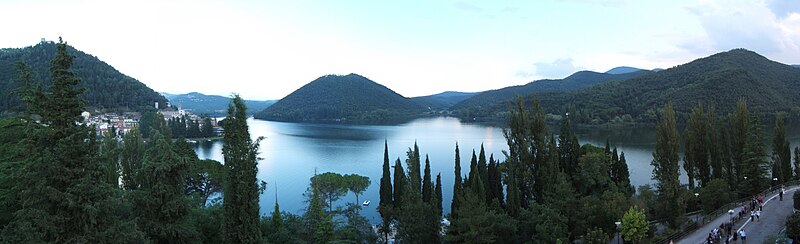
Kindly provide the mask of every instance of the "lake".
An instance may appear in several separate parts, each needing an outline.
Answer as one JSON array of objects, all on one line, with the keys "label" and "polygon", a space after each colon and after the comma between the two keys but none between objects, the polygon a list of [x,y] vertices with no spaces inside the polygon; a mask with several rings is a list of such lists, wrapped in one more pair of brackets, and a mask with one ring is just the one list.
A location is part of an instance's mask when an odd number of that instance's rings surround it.
[{"label": "lake", "polygon": [[[376,209],[379,202],[379,184],[382,171],[384,140],[388,143],[391,164],[398,158],[405,163],[406,151],[417,142],[424,165],[424,155],[430,156],[432,179],[440,172],[442,177],[443,201],[444,213],[449,212],[452,193],[455,146],[458,142],[460,151],[462,174],[468,173],[472,150],[478,152],[482,143],[488,155],[493,154],[495,159],[506,160],[501,151],[508,149],[501,127],[462,123],[456,118],[440,117],[418,119],[401,125],[347,125],[288,123],[249,119],[248,124],[252,138],[265,137],[260,146],[260,160],[258,166],[258,179],[268,182],[268,188],[260,197],[261,215],[268,215],[272,210],[277,196],[281,210],[298,214],[303,213],[306,205],[304,194],[314,173],[333,172],[344,174],[357,174],[369,177],[372,183],[358,200],[371,200],[370,206],[363,209],[362,214],[373,223],[378,223],[381,219]],[[575,130],[580,142],[604,147],[606,138],[625,154],[631,175],[631,183],[636,186],[651,183],[652,168],[650,164],[655,143],[655,132],[653,128],[580,128]],[[223,161],[221,141],[202,141],[194,148],[200,158]],[[792,148],[800,144],[800,127],[793,127],[787,132]],[[348,202],[355,202],[355,195],[349,194],[337,201],[334,206],[343,206]],[[681,180],[686,181],[684,173]]]}]

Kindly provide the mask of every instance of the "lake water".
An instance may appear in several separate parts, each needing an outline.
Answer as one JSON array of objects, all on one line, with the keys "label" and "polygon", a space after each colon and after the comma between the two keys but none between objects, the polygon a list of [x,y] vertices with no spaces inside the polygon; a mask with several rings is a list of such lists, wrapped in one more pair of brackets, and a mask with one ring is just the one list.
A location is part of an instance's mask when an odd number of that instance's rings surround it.
[{"label": "lake water", "polygon": [[[440,117],[419,119],[404,124],[387,126],[312,124],[278,122],[249,119],[248,123],[253,139],[262,135],[265,139],[260,143],[259,179],[268,182],[268,189],[260,196],[261,214],[266,215],[272,211],[277,196],[281,210],[301,214],[306,206],[304,194],[314,173],[333,172],[344,174],[357,174],[369,177],[372,183],[358,200],[371,200],[371,205],[361,211],[373,223],[380,222],[380,217],[376,210],[379,202],[379,184],[382,171],[384,141],[388,142],[391,164],[399,157],[404,163],[406,151],[417,142],[422,157],[430,156],[432,179],[441,172],[444,212],[449,212],[452,193],[455,143],[459,143],[462,173],[467,174],[473,148],[477,152],[483,143],[487,156],[494,153],[495,159],[504,160],[502,152],[508,148],[500,127],[461,123],[455,118]],[[583,128],[576,130],[580,143],[589,143],[603,147],[607,138],[625,154],[631,175],[630,179],[633,185],[651,184],[652,168],[650,164],[655,143],[655,133],[653,128]],[[199,142],[195,151],[201,159],[223,161],[221,141]],[[788,133],[792,149],[800,143],[800,128],[791,128]],[[348,202],[355,202],[355,195],[349,194],[336,202],[334,206],[343,206]]]}]

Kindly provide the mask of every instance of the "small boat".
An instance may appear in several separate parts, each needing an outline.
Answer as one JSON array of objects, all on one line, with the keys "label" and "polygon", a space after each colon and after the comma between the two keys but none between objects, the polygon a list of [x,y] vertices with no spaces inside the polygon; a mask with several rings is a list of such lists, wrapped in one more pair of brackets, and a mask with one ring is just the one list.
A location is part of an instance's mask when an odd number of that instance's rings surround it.
[{"label": "small boat", "polygon": [[364,206],[369,206],[370,202],[369,200],[365,200],[362,204]]}]

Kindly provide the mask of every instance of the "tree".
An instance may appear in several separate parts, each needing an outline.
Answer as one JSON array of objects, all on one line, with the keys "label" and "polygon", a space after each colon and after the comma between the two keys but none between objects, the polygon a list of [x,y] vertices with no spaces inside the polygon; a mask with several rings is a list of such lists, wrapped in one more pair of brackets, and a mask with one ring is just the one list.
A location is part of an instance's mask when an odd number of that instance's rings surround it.
[{"label": "tree", "polygon": [[309,204],[303,217],[305,226],[305,232],[308,237],[314,238],[319,228],[328,223],[323,223],[327,215],[324,210],[325,204],[320,195],[312,186],[309,190],[310,192],[310,199],[307,204]]},{"label": "tree", "polygon": [[459,196],[463,195],[462,194],[463,189],[463,183],[461,175],[460,156],[458,145],[456,142],[455,154],[454,173],[455,174],[454,178],[453,195],[451,205],[451,215],[450,213],[452,219],[458,218],[457,210],[460,206],[460,201]]},{"label": "tree", "polygon": [[214,131],[212,123],[211,118],[207,117],[204,117],[202,121],[201,128],[201,137],[213,137],[214,135]]},{"label": "tree", "polygon": [[408,181],[410,182],[409,186],[410,192],[415,194],[421,196],[421,181],[422,183],[421,173],[420,158],[419,149],[416,142],[415,142],[414,146],[407,151],[407,158],[406,163],[408,166]]},{"label": "tree", "polygon": [[791,238],[792,240],[796,240],[800,239],[800,213],[795,213],[787,217],[785,224],[787,237]]},{"label": "tree", "polygon": [[380,200],[378,210],[381,216],[383,223],[381,230],[382,231],[385,242],[388,242],[389,227],[389,223],[391,218],[391,209],[393,208],[392,181],[389,167],[388,142],[385,141],[385,146],[384,155],[382,176],[380,182]]},{"label": "tree", "polygon": [[624,240],[629,241],[636,243],[640,241],[648,234],[649,228],[649,224],[646,219],[644,211],[634,206],[629,209],[622,218],[621,231]]},{"label": "tree", "polygon": [[708,140],[707,149],[709,156],[709,163],[711,170],[711,175],[712,179],[721,178],[725,176],[724,172],[723,163],[724,158],[722,154],[721,141],[720,133],[718,129],[720,127],[714,107],[710,105],[707,118],[707,130]]},{"label": "tree", "polygon": [[584,243],[589,244],[606,244],[610,243],[610,239],[608,235],[609,234],[606,234],[604,230],[597,227],[595,227],[591,229],[584,235],[584,240],[583,238]]},{"label": "tree", "polygon": [[747,178],[742,181],[741,193],[745,196],[749,196],[757,194],[763,190],[767,189],[769,184],[767,177],[768,163],[764,141],[763,129],[758,118],[759,117],[753,116],[748,124],[749,126],[747,133],[743,150],[742,150],[740,170],[741,170],[741,175]]},{"label": "tree", "polygon": [[701,187],[707,185],[711,178],[711,168],[708,161],[708,141],[706,116],[700,104],[693,108],[689,118],[687,127],[684,134],[685,152],[684,168],[686,169],[690,188],[695,187],[694,180],[697,179]]},{"label": "tree", "polygon": [[399,210],[403,205],[404,197],[405,197],[404,193],[407,189],[407,180],[401,163],[399,158],[395,161],[394,172],[394,180],[393,187],[394,185],[393,200],[394,205],[393,208],[395,210]]},{"label": "tree", "polygon": [[774,130],[772,157],[772,177],[777,179],[777,184],[782,184],[790,180],[792,176],[791,152],[790,145],[786,137],[783,115],[779,114],[776,116],[776,120]]},{"label": "tree", "polygon": [[187,175],[189,166],[186,158],[179,157],[173,150],[169,142],[155,131],[151,131],[151,135],[154,145],[146,151],[144,163],[140,173],[142,178],[141,187],[133,193],[133,204],[139,226],[154,243],[196,243],[198,234],[189,221],[190,206],[184,194],[184,180]]},{"label": "tree", "polygon": [[312,177],[311,182],[312,187],[320,196],[328,201],[329,212],[333,212],[333,202],[337,200],[346,194],[348,189],[348,183],[345,178],[341,175],[337,173],[330,172],[326,172]]},{"label": "tree", "polygon": [[224,133],[224,144],[222,149],[227,170],[227,176],[223,204],[225,218],[223,226],[227,243],[257,243],[261,241],[260,229],[258,225],[259,217],[259,207],[258,203],[259,189],[256,176],[257,172],[258,149],[261,138],[253,141],[248,130],[246,108],[241,97],[235,94],[228,108],[228,114],[223,125]]},{"label": "tree", "polygon": [[713,179],[707,186],[700,189],[698,195],[703,210],[707,213],[709,213],[728,203],[736,197],[732,193],[730,187],[725,180],[721,179]]},{"label": "tree", "polygon": [[31,91],[23,100],[29,102],[30,114],[39,114],[43,127],[26,131],[26,159],[14,187],[19,194],[20,208],[14,214],[14,218],[4,229],[0,241],[11,243],[44,243],[49,242],[72,243],[137,242],[143,241],[143,236],[132,221],[122,219],[114,213],[121,200],[114,197],[114,188],[103,176],[107,171],[107,164],[93,159],[95,133],[83,124],[81,114],[85,101],[79,97],[84,90],[76,87],[80,81],[71,69],[73,56],[67,52],[67,44],[59,38],[55,57],[51,62],[50,68],[52,84],[47,92],[40,90]]},{"label": "tree", "polygon": [[674,112],[672,108],[672,103],[667,103],[662,111],[660,120],[656,129],[656,147],[651,164],[654,168],[653,170],[652,179],[656,181],[656,187],[659,201],[662,206],[660,209],[659,218],[666,218],[672,227],[677,227],[679,224],[679,219],[683,214],[685,209],[680,192],[681,188],[679,178],[680,173],[678,164],[679,154],[678,145],[679,141]]},{"label": "tree", "polygon": [[143,163],[143,158],[145,154],[145,150],[144,141],[138,128],[134,128],[123,136],[123,143],[121,149],[121,172],[123,189],[130,191],[138,189],[140,178],[138,175]]},{"label": "tree", "polygon": [[[729,123],[730,129],[729,133],[730,137],[730,154],[732,159],[733,171],[731,177],[734,181],[733,184],[739,188],[741,194],[745,194],[743,187],[747,187],[741,185],[745,175],[743,166],[745,165],[744,158],[745,157],[744,152],[747,141],[748,132],[751,127],[749,124],[751,120],[750,114],[749,114],[745,100],[742,98],[738,100],[736,109],[734,114],[728,117],[730,121]],[[740,195],[743,197],[747,195]]]},{"label": "tree", "polygon": [[363,176],[355,174],[349,174],[343,176],[346,188],[356,196],[356,200],[355,204],[359,204],[358,196],[362,193],[367,189],[371,183],[368,177]]},{"label": "tree", "polygon": [[794,148],[794,161],[793,165],[794,171],[794,176],[795,178],[800,177],[800,146]]},{"label": "tree", "polygon": [[116,138],[116,135],[110,130],[103,135],[103,139],[99,146],[97,150],[97,160],[105,163],[105,178],[106,182],[116,189],[119,185],[119,179],[120,175],[119,171],[120,165],[120,154],[119,143]]},{"label": "tree", "polygon": [[426,155],[425,165],[422,186],[422,198],[423,202],[428,203],[430,203],[433,196],[432,197],[433,191],[433,183],[431,180],[430,163],[428,155]]},{"label": "tree", "polygon": [[433,200],[436,211],[437,209],[438,217],[441,217],[443,213],[442,202],[443,200],[442,193],[441,174],[437,174],[435,186],[434,191],[434,196]]},{"label": "tree", "polygon": [[190,173],[186,180],[186,193],[197,198],[197,205],[200,207],[206,207],[208,204],[208,200],[213,194],[222,193],[225,179],[225,166],[219,162],[212,160],[192,160],[194,164],[190,166]]}]

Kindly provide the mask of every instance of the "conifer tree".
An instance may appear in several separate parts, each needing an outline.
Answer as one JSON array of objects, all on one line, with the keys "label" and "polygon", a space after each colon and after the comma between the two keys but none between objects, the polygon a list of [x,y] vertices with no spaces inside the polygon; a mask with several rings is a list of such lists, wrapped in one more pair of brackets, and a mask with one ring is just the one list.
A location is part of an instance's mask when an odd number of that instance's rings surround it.
[{"label": "conifer tree", "polygon": [[428,155],[426,155],[424,174],[422,185],[422,198],[423,202],[428,203],[430,203],[432,198],[433,190],[433,183],[431,180],[430,163]]},{"label": "conifer tree", "polygon": [[139,178],[138,174],[142,166],[145,153],[145,148],[144,141],[138,128],[134,128],[123,136],[123,142],[121,150],[121,172],[123,189],[131,191],[139,188]]},{"label": "conifer tree", "polygon": [[138,225],[143,230],[150,240],[156,243],[196,243],[198,234],[188,219],[190,210],[188,199],[184,196],[184,180],[187,175],[189,166],[186,158],[182,158],[174,152],[169,142],[156,131],[151,131],[151,139],[154,145],[146,151],[144,163],[141,170],[141,187],[133,193],[133,204],[137,219]]},{"label": "conifer tree", "polygon": [[474,149],[473,148],[470,164],[470,171],[466,180],[465,181],[465,186],[467,187],[471,187],[475,184],[473,179],[477,178],[479,175],[477,168],[478,168],[477,163],[477,156]]},{"label": "conifer tree", "polygon": [[679,167],[678,163],[679,157],[679,150],[678,145],[679,141],[675,118],[675,114],[671,103],[667,103],[662,111],[660,120],[656,129],[656,147],[651,164],[654,168],[652,177],[656,182],[658,196],[658,200],[662,205],[659,209],[659,217],[666,218],[671,226],[676,227],[679,225],[678,218],[683,215],[685,208],[680,195]]},{"label": "conifer tree", "polygon": [[[488,189],[488,180],[487,182],[488,177],[487,160],[486,155],[483,144],[481,144],[480,150],[478,155],[477,168],[477,172],[480,176],[484,183],[484,189]],[[488,195],[488,190],[487,193]]]},{"label": "conifer tree", "polygon": [[798,179],[796,178],[800,177],[800,146],[794,148],[794,161],[793,165],[794,171],[794,179]]},{"label": "conifer tree", "polygon": [[30,114],[38,114],[44,126],[32,125],[26,135],[26,161],[18,176],[15,188],[19,195],[20,209],[14,213],[14,218],[4,229],[0,241],[6,243],[86,243],[137,242],[143,241],[143,236],[132,221],[122,220],[114,211],[120,203],[113,195],[114,188],[103,175],[107,172],[107,164],[93,159],[95,133],[83,124],[81,114],[85,101],[78,96],[84,91],[77,87],[80,81],[71,69],[73,56],[68,53],[67,44],[59,38],[54,59],[51,62],[52,85],[47,92],[40,90],[32,91],[24,99],[28,104]]},{"label": "conifer tree", "polygon": [[228,113],[223,126],[225,132],[224,137],[223,153],[228,176],[225,182],[223,206],[224,210],[224,222],[225,240],[229,243],[258,243],[262,240],[259,225],[259,207],[258,203],[259,189],[256,177],[257,171],[258,149],[261,138],[255,141],[251,139],[247,123],[246,107],[241,97],[235,94],[228,108]]},{"label": "conifer tree", "polygon": [[388,242],[389,224],[391,217],[391,210],[394,204],[392,194],[392,187],[390,171],[389,166],[388,143],[389,142],[385,141],[385,145],[382,176],[380,183],[380,202],[378,208],[378,210],[381,216],[383,223],[381,230],[383,234],[385,242]]},{"label": "conifer tree", "polygon": [[420,196],[421,196],[421,184],[422,180],[421,175],[421,165],[419,153],[419,149],[416,142],[415,142],[414,146],[407,151],[407,158],[406,163],[408,166],[408,177],[410,192]]},{"label": "conifer tree", "polygon": [[99,145],[97,153],[98,153],[98,160],[105,163],[105,179],[108,184],[115,188],[119,187],[120,167],[120,154],[119,143],[116,138],[116,135],[110,130],[103,135],[103,139],[101,144]]},{"label": "conifer tree", "polygon": [[443,213],[442,201],[443,201],[442,193],[441,174],[437,174],[435,186],[434,191],[434,196],[433,200],[436,211],[437,209],[438,217],[441,217]]},{"label": "conifer tree", "polygon": [[461,176],[460,155],[458,144],[456,143],[455,153],[454,174],[455,174],[454,178],[453,195],[451,205],[451,218],[458,218],[457,210],[460,205],[460,201],[459,196],[463,195],[462,194],[463,189],[463,181]]},{"label": "conifer tree", "polygon": [[405,192],[408,188],[408,181],[404,172],[400,159],[398,158],[395,163],[394,170],[394,181],[393,185],[394,189],[393,196],[394,210],[399,212],[404,203],[405,197]]}]

